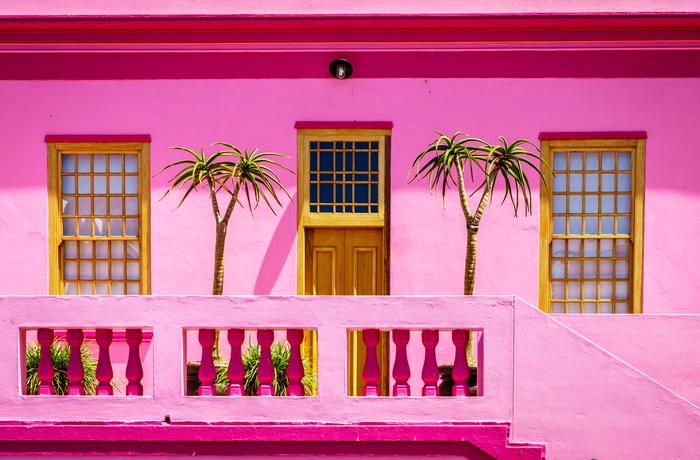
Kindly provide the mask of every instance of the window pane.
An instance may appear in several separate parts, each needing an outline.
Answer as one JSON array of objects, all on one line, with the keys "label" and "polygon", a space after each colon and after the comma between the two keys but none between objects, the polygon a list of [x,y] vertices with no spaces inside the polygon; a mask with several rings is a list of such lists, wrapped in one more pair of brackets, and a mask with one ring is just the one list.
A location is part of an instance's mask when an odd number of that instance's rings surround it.
[{"label": "window pane", "polygon": [[554,217],[553,220],[553,233],[556,235],[565,235],[566,233],[566,218],[564,217]]},{"label": "window pane", "polygon": [[566,213],[567,209],[566,208],[566,196],[564,195],[555,195],[553,199],[553,212],[556,213]]},{"label": "window pane", "polygon": [[94,220],[94,224],[95,236],[106,236],[107,234],[107,219],[103,218],[95,218]]},{"label": "window pane", "polygon": [[587,152],[586,155],[586,170],[598,170],[599,168],[598,162],[599,158],[599,152]]},{"label": "window pane", "polygon": [[584,243],[584,256],[587,257],[596,257],[598,256],[598,252],[597,241],[595,240],[585,240]]},{"label": "window pane", "polygon": [[[563,279],[565,276],[565,264],[563,260],[554,260],[552,264],[552,278],[555,279]],[[562,289],[563,289],[563,285],[562,284]],[[563,290],[562,291],[563,294]]]},{"label": "window pane", "polygon": [[618,169],[621,170],[630,170],[631,168],[631,152],[619,152],[618,155]]},{"label": "window pane", "polygon": [[116,259],[123,259],[124,257],[124,242],[122,241],[112,241],[111,244],[111,258]]},{"label": "window pane", "polygon": [[569,281],[568,284],[567,288],[568,290],[567,295],[568,299],[570,299],[577,300],[581,298],[581,286],[579,282],[575,281]]},{"label": "window pane", "polygon": [[132,218],[126,218],[125,221],[126,232],[126,236],[138,236],[138,219]]},{"label": "window pane", "polygon": [[631,191],[631,178],[630,174],[622,174],[618,175],[618,191],[624,192],[628,192]]},{"label": "window pane", "polygon": [[125,155],[125,172],[128,173],[134,173],[138,172],[138,159],[137,155]]},{"label": "window pane", "polygon": [[94,172],[97,173],[105,173],[106,171],[106,155],[94,155],[93,161],[94,165],[93,164]]},{"label": "window pane", "polygon": [[139,283],[127,283],[127,290],[126,294],[129,295],[139,295],[140,293],[140,287]]},{"label": "window pane", "polygon": [[630,217],[628,216],[622,216],[618,217],[618,234],[630,234]]},{"label": "window pane", "polygon": [[75,188],[75,180],[74,176],[62,176],[62,193],[65,194],[72,194],[76,193]]},{"label": "window pane", "polygon": [[580,257],[581,253],[581,240],[575,240],[571,239],[573,240],[568,240],[568,256],[571,257]]},{"label": "window pane", "polygon": [[92,263],[90,262],[81,262],[80,265],[80,279],[83,280],[88,280],[92,279]]},{"label": "window pane", "polygon": [[605,216],[601,218],[601,220],[602,225],[601,234],[606,235],[610,235],[615,234],[614,227],[614,217],[610,216]]},{"label": "window pane", "polygon": [[77,287],[78,285],[77,283],[73,283],[65,282],[64,287],[65,296],[66,295],[77,295],[78,293]]},{"label": "window pane", "polygon": [[616,302],[615,305],[615,314],[628,314],[629,312],[629,307],[628,303],[624,302]]},{"label": "window pane", "polygon": [[65,241],[64,244],[64,258],[70,259],[74,259],[78,257],[78,242],[76,241]]},{"label": "window pane", "polygon": [[95,215],[103,216],[107,214],[107,208],[106,204],[107,202],[107,198],[105,197],[95,197],[94,200],[94,211]]},{"label": "window pane", "polygon": [[582,192],[583,188],[582,182],[583,178],[582,174],[570,174],[569,178],[569,191],[571,192],[578,193]]},{"label": "window pane", "polygon": [[95,279],[100,280],[109,280],[109,262],[95,262]]},{"label": "window pane", "polygon": [[125,293],[125,288],[124,283],[111,282],[112,295],[124,295]]},{"label": "window pane", "polygon": [[605,240],[601,240],[600,243],[600,256],[603,257],[612,257],[613,244],[613,240],[607,239]]},{"label": "window pane", "polygon": [[555,314],[564,314],[565,312],[565,308],[564,303],[552,303],[552,313]]},{"label": "window pane", "polygon": [[598,218],[596,217],[586,217],[585,219],[586,233],[587,234],[591,235],[598,234]]},{"label": "window pane", "polygon": [[553,257],[563,257],[565,253],[565,240],[557,239],[552,241],[552,253]]},{"label": "window pane", "polygon": [[583,211],[582,199],[582,195],[570,195],[569,198],[569,213],[573,213],[575,214],[582,213]]},{"label": "window pane", "polygon": [[569,234],[575,235],[579,235],[582,234],[582,219],[583,218],[574,216],[569,218]]},{"label": "window pane", "polygon": [[62,200],[62,214],[65,215],[75,215],[76,208],[75,207],[75,198],[71,197],[64,197]]},{"label": "window pane", "polygon": [[615,285],[615,297],[616,299],[627,300],[628,298],[628,284],[625,280],[621,282],[616,282]]},{"label": "window pane", "polygon": [[602,183],[601,190],[604,192],[613,192],[615,189],[615,175],[613,174],[602,174],[601,177]]},{"label": "window pane", "polygon": [[593,314],[597,313],[597,304],[595,303],[587,302],[585,303],[584,304],[584,314]]},{"label": "window pane", "polygon": [[107,295],[109,294],[109,290],[108,283],[95,283],[96,295]]},{"label": "window pane", "polygon": [[125,275],[124,270],[124,263],[122,262],[112,262],[111,265],[111,279],[114,280],[123,280]]},{"label": "window pane", "polygon": [[586,182],[585,186],[587,192],[592,193],[598,192],[598,175],[596,174],[586,174]]},{"label": "window pane", "polygon": [[135,241],[128,241],[127,243],[126,241],[127,258],[130,259],[138,259],[140,254],[139,245],[139,243]]},{"label": "window pane", "polygon": [[79,218],[78,221],[78,236],[92,236],[92,219],[88,218]]},{"label": "window pane", "polygon": [[90,194],[91,192],[91,177],[89,176],[79,176],[78,179],[78,193],[81,194]]},{"label": "window pane", "polygon": [[615,152],[611,152],[610,151],[606,152],[602,152],[602,169],[605,170],[614,170],[615,168]]},{"label": "window pane", "polygon": [[67,280],[78,280],[78,262],[70,262],[66,261],[64,264],[64,278]]},{"label": "window pane", "polygon": [[93,242],[91,241],[81,241],[80,244],[80,257],[83,259],[91,259],[93,255]]},{"label": "window pane", "polygon": [[113,219],[109,219],[109,230],[110,228],[109,235],[112,236],[123,236],[122,219],[117,219],[111,218]]},{"label": "window pane", "polygon": [[78,160],[78,172],[81,173],[90,173],[91,171],[90,160],[90,156],[88,155],[79,155],[77,156]]},{"label": "window pane", "polygon": [[566,190],[566,175],[562,173],[555,175],[554,179],[553,190],[555,192],[565,192]]},{"label": "window pane", "polygon": [[122,172],[122,156],[120,155],[110,155],[109,158],[109,171],[112,173],[117,173]]},{"label": "window pane", "polygon": [[625,195],[617,195],[617,213],[631,213],[631,199],[630,195],[623,194]]},{"label": "window pane", "polygon": [[573,260],[568,262],[568,278],[572,279],[576,279],[581,277],[581,265],[579,260]]},{"label": "window pane", "polygon": [[126,206],[126,210],[125,215],[137,215],[138,213],[138,199],[133,197],[127,197],[126,199],[125,197]]},{"label": "window pane", "polygon": [[[608,300],[612,299],[612,282],[606,281],[601,281],[599,284],[600,299]],[[602,304],[601,307],[602,309]]]},{"label": "window pane", "polygon": [[608,279],[612,278],[612,274],[613,266],[612,261],[608,260],[601,260],[599,261],[600,267],[600,278],[603,279]]},{"label": "window pane", "polygon": [[96,258],[101,259],[105,259],[109,258],[109,251],[108,247],[109,243],[106,241],[98,241],[95,243],[96,247]]},{"label": "window pane", "polygon": [[127,262],[127,279],[130,280],[139,280],[139,263],[137,262]]},{"label": "window pane", "polygon": [[109,179],[109,185],[110,185],[109,189],[111,194],[119,194],[123,193],[122,182],[122,177],[120,176],[110,176]]},{"label": "window pane", "polygon": [[125,193],[130,194],[137,194],[138,192],[138,178],[135,176],[126,176],[125,179]]},{"label": "window pane", "polygon": [[67,173],[71,172],[75,172],[75,158],[73,155],[67,154],[63,154],[65,155],[61,155],[61,172]]},{"label": "window pane", "polygon": [[617,241],[616,239],[615,249],[615,253],[617,257],[629,257],[629,242],[628,240],[618,239]]},{"label": "window pane", "polygon": [[564,283],[562,282],[553,282],[552,285],[552,298],[555,299],[559,299],[563,300],[564,298]]},{"label": "window pane", "polygon": [[602,205],[602,209],[601,209],[603,213],[614,213],[615,196],[611,195],[603,195],[601,198]]},{"label": "window pane", "polygon": [[585,260],[584,263],[584,278],[596,278],[597,274],[597,262],[594,260]]},{"label": "window pane", "polygon": [[82,216],[88,216],[92,214],[91,203],[91,198],[87,197],[80,197],[78,200],[78,214]]},{"label": "window pane", "polygon": [[583,156],[582,152],[570,152],[570,165],[569,169],[572,170],[582,170],[583,168]]},{"label": "window pane", "polygon": [[566,156],[567,158],[566,152],[554,152],[553,157],[554,157],[553,166],[554,171],[564,171],[568,168],[566,164],[567,162]]},{"label": "window pane", "polygon": [[106,184],[107,178],[104,176],[95,176],[94,179],[94,189],[95,187],[94,193],[97,194],[106,194],[107,192],[107,188]]},{"label": "window pane", "polygon": [[121,215],[123,214],[122,205],[122,198],[120,197],[111,197],[109,200],[110,206],[109,210],[109,214],[113,216]]}]

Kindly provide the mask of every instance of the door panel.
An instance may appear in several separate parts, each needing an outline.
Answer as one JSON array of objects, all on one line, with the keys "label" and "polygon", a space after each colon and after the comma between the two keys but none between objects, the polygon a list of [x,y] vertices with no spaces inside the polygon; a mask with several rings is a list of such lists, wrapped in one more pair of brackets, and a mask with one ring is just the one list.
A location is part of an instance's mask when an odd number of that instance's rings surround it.
[{"label": "door panel", "polygon": [[[305,268],[305,295],[384,295],[384,237],[382,228],[307,228],[306,243],[307,241]],[[363,386],[362,371],[364,365],[365,349],[359,332],[348,332],[348,395],[353,396],[361,395]],[[382,333],[379,349],[380,365],[383,374],[380,383],[380,391],[382,395],[388,394],[388,358],[389,340],[388,333]]]}]

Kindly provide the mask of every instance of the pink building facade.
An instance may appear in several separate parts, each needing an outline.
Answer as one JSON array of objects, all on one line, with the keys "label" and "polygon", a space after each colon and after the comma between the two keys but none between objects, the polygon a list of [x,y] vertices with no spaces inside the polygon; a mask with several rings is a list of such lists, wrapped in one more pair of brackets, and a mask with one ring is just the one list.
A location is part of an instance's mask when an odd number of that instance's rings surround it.
[{"label": "pink building facade", "polygon": [[[442,455],[448,458],[689,458],[700,456],[697,328],[700,322],[696,260],[700,257],[700,186],[695,173],[700,161],[692,152],[692,137],[700,123],[700,10],[694,2],[576,2],[498,2],[469,7],[457,2],[323,2],[314,6],[293,2],[223,2],[145,2],[129,7],[77,1],[59,7],[48,1],[21,5],[0,0],[0,135],[5,167],[0,169],[0,296],[3,357],[9,369],[0,381],[0,450],[9,454],[72,453],[254,455]],[[549,141],[556,171],[557,149],[568,152],[563,192],[552,182],[552,197],[575,195],[576,153],[586,141],[641,141],[643,181],[633,183],[643,200],[624,187],[624,155],[615,149],[614,212],[596,211],[601,232],[608,216],[614,218],[615,237],[624,233],[625,197],[633,199],[630,215],[643,229],[630,237],[642,255],[628,261],[641,272],[636,282],[619,251],[608,282],[603,242],[597,243],[596,298],[610,285],[621,301],[585,303],[585,278],[568,270],[558,279],[554,246],[546,248],[539,180],[533,176],[533,215],[514,218],[512,208],[496,200],[486,211],[480,232],[476,298],[461,298],[466,233],[456,193],[448,194],[446,209],[423,182],[407,184],[411,162],[435,137],[434,129],[448,135],[460,130],[487,140],[527,138],[544,148]],[[385,151],[384,286],[370,298],[308,298],[302,282],[305,234],[312,227],[299,207],[310,194],[299,182],[303,134],[307,130],[381,131]],[[92,199],[90,216],[98,215],[98,157],[90,159],[91,191],[81,193],[80,157],[95,152],[71,148],[92,143],[147,144],[148,163],[140,163],[138,240],[142,265],[111,252],[109,275],[124,270],[124,293],[133,287],[149,297],[59,297],[52,285],[57,266],[66,276],[69,246],[52,250],[58,230],[53,199]],[[309,329],[318,332],[319,395],[302,398],[211,398],[183,396],[184,363],[199,352],[195,331],[202,328],[261,330]],[[225,299],[209,298],[215,228],[206,192],[200,191],[174,211],[179,199],[165,197],[168,175],[152,175],[181,156],[167,147],[200,148],[217,141],[286,154],[281,180],[290,193],[275,214],[260,208],[254,221],[244,208],[235,210],[226,251]],[[41,328],[140,330],[148,337],[139,350],[146,396],[80,397],[23,396],[24,339]],[[410,330],[411,398],[346,396],[346,330]],[[442,330],[437,359],[454,357],[449,330],[478,330],[479,386],[478,397],[422,398],[423,330]],[[137,178],[129,151],[109,150],[121,163],[103,174],[121,183],[119,213],[127,253],[130,247],[129,183]],[[586,152],[582,172],[590,166],[601,182],[598,205],[603,208],[606,144],[602,142],[595,167]],[[334,79],[328,68],[334,59],[347,59],[354,68],[350,79]],[[75,190],[64,189],[72,166],[51,167],[52,155],[75,158]],[[71,214],[63,206],[62,234],[72,221],[77,237],[82,233],[79,207]],[[576,214],[567,200],[567,251],[571,252]],[[94,279],[99,280],[99,246],[92,246]],[[551,198],[552,226],[556,237],[556,198]],[[50,192],[55,175],[63,177],[59,191]],[[82,268],[77,258],[75,285],[81,285]],[[542,302],[542,289],[551,290],[547,306]],[[574,285],[581,286],[581,297],[570,296]],[[619,279],[630,280],[624,297]],[[635,298],[641,314],[631,314]]]}]

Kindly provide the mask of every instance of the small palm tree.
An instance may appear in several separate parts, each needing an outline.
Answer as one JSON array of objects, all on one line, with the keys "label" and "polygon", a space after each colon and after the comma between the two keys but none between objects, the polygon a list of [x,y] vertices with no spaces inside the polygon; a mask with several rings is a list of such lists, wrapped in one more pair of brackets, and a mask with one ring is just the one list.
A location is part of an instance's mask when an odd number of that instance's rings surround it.
[{"label": "small palm tree", "polygon": [[[503,180],[505,192],[502,203],[509,199],[517,216],[521,198],[524,205],[525,214],[531,214],[531,186],[525,170],[531,168],[542,178],[542,172],[537,162],[549,167],[537,154],[527,149],[529,145],[539,152],[538,147],[528,140],[520,139],[509,144],[504,137],[499,137],[500,144],[492,145],[480,139],[469,137],[463,133],[459,132],[451,137],[438,133],[439,137],[430,144],[429,148],[419,154],[414,161],[409,172],[410,182],[427,178],[430,190],[441,191],[444,206],[447,188],[457,186],[462,210],[465,218],[467,237],[467,249],[465,261],[464,288],[464,295],[474,295],[478,229],[486,206],[491,201],[494,187],[500,176]],[[467,166],[469,176],[474,184],[476,175],[480,183],[470,196],[482,192],[477,207],[472,213],[468,200],[465,177]],[[421,162],[434,153],[436,155],[428,159],[427,163],[421,166]]]},{"label": "small palm tree", "polygon": [[[289,158],[277,153],[242,150],[231,144],[219,142],[213,144],[222,146],[226,148],[207,157],[203,147],[200,153],[184,147],[169,148],[189,153],[192,157],[169,164],[155,174],[157,175],[171,168],[180,168],[169,182],[171,185],[161,199],[168,195],[174,190],[178,191],[186,187],[185,193],[177,207],[181,206],[191,192],[201,187],[208,190],[216,226],[216,238],[212,295],[223,295],[224,267],[224,252],[227,228],[234,209],[239,200],[240,192],[244,192],[248,207],[254,218],[254,210],[262,200],[274,214],[274,202],[281,206],[275,187],[291,198],[274,170],[278,168],[293,172],[276,161],[276,157]],[[223,212],[219,205],[217,196],[220,192],[230,197],[228,204]]]}]

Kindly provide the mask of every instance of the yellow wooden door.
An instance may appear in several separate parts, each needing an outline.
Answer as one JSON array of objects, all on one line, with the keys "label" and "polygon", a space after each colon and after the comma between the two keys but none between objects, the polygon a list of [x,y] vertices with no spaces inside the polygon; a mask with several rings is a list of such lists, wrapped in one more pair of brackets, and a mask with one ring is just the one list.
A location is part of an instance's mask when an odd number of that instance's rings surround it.
[{"label": "yellow wooden door", "polygon": [[[384,295],[384,237],[382,228],[306,228],[305,295]],[[364,385],[362,377],[365,354],[360,332],[348,332],[348,396],[360,396]],[[379,347],[380,365],[382,372],[380,382],[381,395],[388,395],[388,334],[383,332]]]}]

